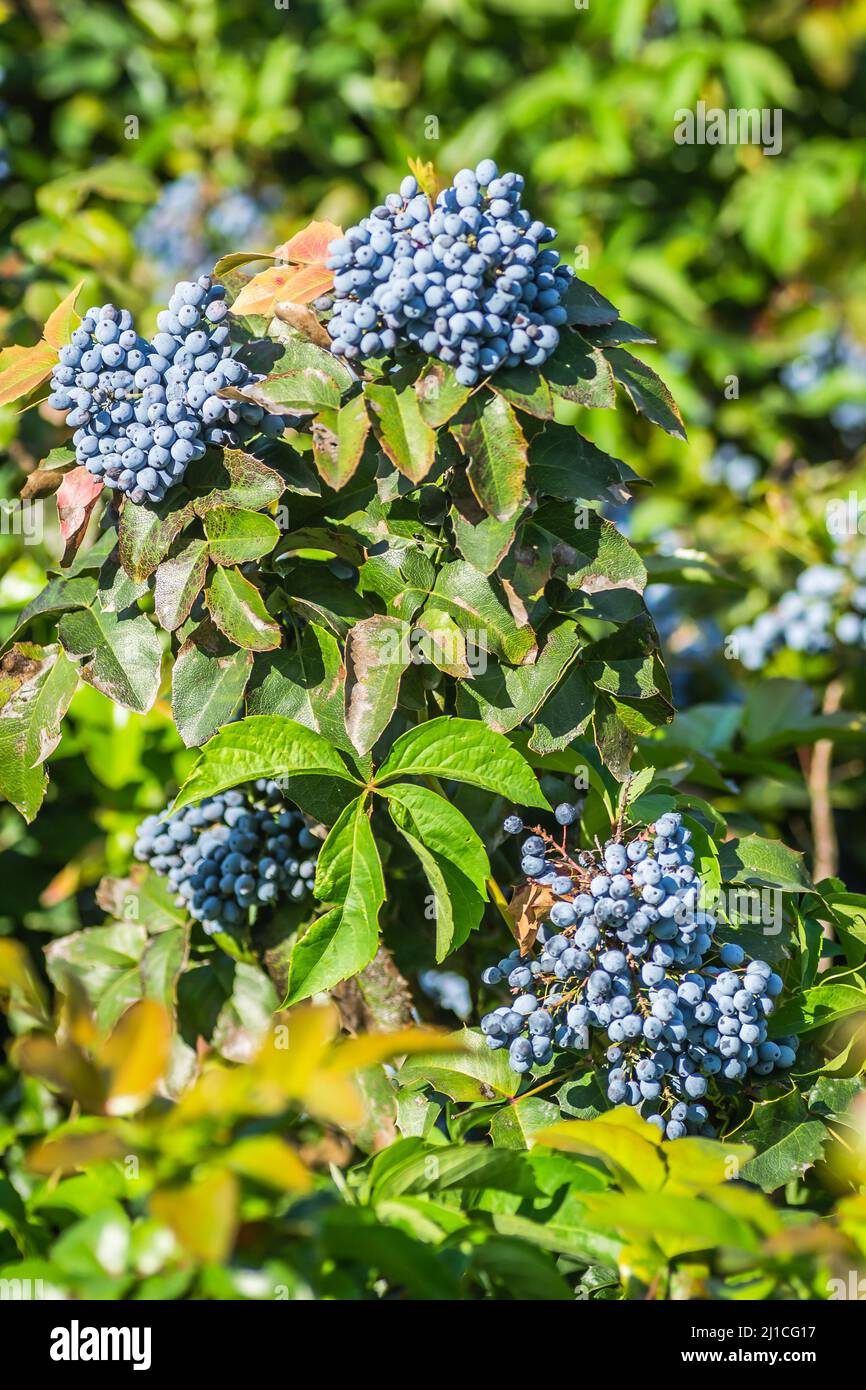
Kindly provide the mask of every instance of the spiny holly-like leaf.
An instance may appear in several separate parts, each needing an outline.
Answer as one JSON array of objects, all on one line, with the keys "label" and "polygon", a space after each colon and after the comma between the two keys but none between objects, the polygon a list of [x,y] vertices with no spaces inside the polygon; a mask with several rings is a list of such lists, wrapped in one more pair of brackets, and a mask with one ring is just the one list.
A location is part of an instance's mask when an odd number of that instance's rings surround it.
[{"label": "spiny holly-like leaf", "polygon": [[616,403],[613,372],[610,364],[600,350],[593,348],[574,331],[563,335],[557,348],[545,364],[544,373],[554,394],[574,403],[593,408],[611,408]]},{"label": "spiny holly-like leaf", "polygon": [[543,375],[536,369],[521,366],[497,372],[490,380],[491,389],[505,397],[515,408],[538,418],[546,420],[553,417],[553,401],[550,388]]},{"label": "spiny holly-like leaf", "polygon": [[22,610],[15,628],[10,636],[10,640],[27,627],[32,620],[40,616],[51,615],[89,606],[95,597],[97,590],[97,580],[89,574],[76,577],[57,577],[50,579],[44,589]]},{"label": "spiny holly-like leaf", "polygon": [[417,483],[427,476],[433,464],[436,444],[435,431],[428,425],[421,412],[418,397],[411,386],[399,392],[387,385],[366,385],[365,390],[375,424],[376,432],[385,453],[397,469],[413,482]]},{"label": "spiny holly-like leaf", "polygon": [[120,705],[140,713],[146,713],[155,702],[159,688],[162,647],[157,630],[145,615],[126,617],[93,607],[63,614],[58,629],[59,640],[68,655],[83,662],[79,669],[81,678]]},{"label": "spiny holly-like leaf", "polygon": [[534,634],[528,624],[516,621],[500,585],[467,562],[456,561],[443,566],[437,577],[432,599],[433,606],[448,612],[467,634],[475,648],[490,651],[511,663],[519,663],[525,659],[535,644]]},{"label": "spiny holly-like leaf", "polygon": [[219,278],[244,265],[261,261],[272,262],[278,258],[271,253],[267,253],[255,251],[230,253],[220,258],[214,265],[213,274]]},{"label": "spiny holly-like leaf", "polygon": [[352,478],[361,460],[370,426],[364,395],[359,395],[339,408],[324,411],[314,419],[312,426],[313,457],[319,474],[332,489],[339,490]]},{"label": "spiny holly-like leaf", "polygon": [[232,645],[207,619],[191,633],[177,655],[172,674],[172,710],[176,726],[184,743],[189,747],[202,745],[224,724],[231,720],[241,705],[253,661],[252,652]]},{"label": "spiny holly-like leaf", "polygon": [[637,552],[615,526],[588,507],[573,511],[549,500],[541,504],[531,519],[532,526],[547,532],[563,543],[554,553],[554,564],[563,570],[568,587],[590,595],[621,587],[630,588],[641,594],[646,584],[646,570]]},{"label": "spiny holly-like leaf", "polygon": [[287,649],[259,655],[255,658],[253,678],[247,694],[247,706],[250,714],[273,714],[285,716],[325,735],[335,747],[352,750],[345,727],[344,704],[345,669],[339,644],[329,632],[311,621],[298,632],[294,643]]},{"label": "spiny holly-like leaf", "polygon": [[605,453],[568,426],[552,423],[533,440],[528,473],[529,484],[536,492],[567,500],[607,500],[612,496],[611,490],[627,475],[626,466],[619,460]]},{"label": "spiny holly-like leaf", "polygon": [[173,631],[185,622],[204,584],[209,558],[207,541],[194,539],[183,545],[179,544],[175,549],[157,568],[154,584],[154,608],[160,625],[167,631]]},{"label": "spiny holly-like leaf", "polygon": [[535,714],[529,747],[540,753],[548,754],[566,749],[584,731],[593,711],[594,691],[586,674],[579,664],[573,663],[555,688]]},{"label": "spiny holly-like leaf", "polygon": [[44,648],[22,643],[10,650],[0,661],[0,794],[17,808],[28,821],[34,818],[43,800],[48,780],[44,764],[61,739],[60,726],[78,683],[78,672],[59,647]]},{"label": "spiny holly-like leaf", "polygon": [[670,392],[663,382],[651,368],[621,348],[609,348],[605,354],[613,369],[616,380],[622,384],[637,410],[668,433],[685,441],[686,435],[681,416]]},{"label": "spiny holly-like leaf", "polygon": [[448,365],[431,359],[413,385],[418,399],[420,411],[426,423],[435,429],[444,424],[458,412],[472,393],[471,388],[462,385],[457,381],[454,369]]},{"label": "spiny holly-like leaf", "polygon": [[758,1185],[766,1192],[773,1192],[794,1178],[799,1178],[823,1156],[823,1150],[829,1136],[823,1121],[810,1114],[800,1095],[786,1095],[777,1100],[757,1105],[748,1123],[736,1132],[736,1138],[752,1145],[758,1152],[744,1167],[741,1175],[744,1180]]},{"label": "spiny holly-like leaf", "polygon": [[475,705],[486,725],[506,734],[531,717],[558,683],[581,644],[581,638],[575,623],[566,621],[559,624],[549,635],[535,663],[517,667],[504,666],[492,660],[487,662],[487,670],[477,673],[461,687],[458,708],[467,712]]},{"label": "spiny holly-like leaf", "polygon": [[230,507],[259,511],[276,503],[282,495],[285,485],[280,475],[255,456],[240,450],[226,449],[219,456],[210,454],[199,463],[193,476],[187,480],[194,495],[192,505],[195,515],[204,517],[215,508]]},{"label": "spiny holly-like leaf", "polygon": [[458,421],[451,430],[467,460],[467,476],[474,495],[485,512],[501,521],[507,521],[515,514],[523,500],[527,458],[527,442],[512,407],[502,395],[493,394],[475,410],[473,418]]},{"label": "spiny holly-like leaf", "polygon": [[192,505],[188,501],[180,505],[170,498],[152,507],[136,506],[125,497],[122,506],[118,535],[119,555],[124,569],[130,577],[136,580],[149,578],[167,555],[177,537],[193,516]]},{"label": "spiny holly-like leaf", "polygon": [[255,316],[270,317],[273,313],[274,305],[280,300],[288,300],[298,303],[308,303],[327,291],[333,283],[333,275],[321,264],[304,267],[273,265],[251,278],[231,304],[231,313],[236,316]]},{"label": "spiny holly-like leaf", "polygon": [[410,625],[400,619],[383,615],[376,615],[354,624],[349,635],[348,652],[352,681],[346,718],[346,728],[354,746],[361,754],[369,751],[388,725],[395,709],[402,677],[411,660]]},{"label": "spiny holly-like leaf", "polygon": [[236,570],[217,567],[205,592],[205,603],[215,624],[234,645],[256,651],[266,651],[279,646],[281,639],[280,627],[269,615],[258,589]]},{"label": "spiny holly-like leaf", "polygon": [[311,342],[324,349],[328,349],[331,341],[327,332],[311,309],[304,304],[287,299],[278,301],[274,308],[275,318],[295,329]]},{"label": "spiny holly-like leaf", "polygon": [[753,834],[726,841],[720,849],[720,860],[724,882],[764,884],[795,892],[807,890],[811,885],[802,854],[789,848],[779,841]]},{"label": "spiny holly-like leaf", "polygon": [[399,1072],[401,1082],[408,1084],[424,1081],[455,1100],[477,1102],[514,1097],[522,1081],[510,1068],[506,1049],[494,1052],[487,1047],[485,1037],[479,1032],[465,1029],[452,1035],[455,1049],[453,1054],[439,1052],[417,1055],[404,1063]]},{"label": "spiny holly-like leaf", "polygon": [[256,511],[230,507],[215,507],[207,511],[204,520],[204,527],[211,559],[218,565],[226,566],[239,565],[259,559],[273,550],[280,538],[280,531],[274,519]]},{"label": "spiny holly-like leaf", "polygon": [[590,326],[612,324],[619,318],[619,312],[613,304],[591,286],[576,276],[572,281],[566,294],[564,302],[568,317],[568,322],[572,324]]},{"label": "spiny holly-like leaf", "polygon": [[73,450],[61,447],[51,450],[46,458],[27,477],[19,495],[23,500],[40,498],[54,494],[60,486],[65,476],[75,465],[75,454]]}]

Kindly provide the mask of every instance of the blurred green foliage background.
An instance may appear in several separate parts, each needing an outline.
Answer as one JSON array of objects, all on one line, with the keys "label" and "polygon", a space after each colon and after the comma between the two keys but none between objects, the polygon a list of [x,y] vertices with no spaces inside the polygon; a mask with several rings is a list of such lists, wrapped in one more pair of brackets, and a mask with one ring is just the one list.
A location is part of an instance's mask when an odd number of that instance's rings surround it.
[{"label": "blurred green foliage background", "polygon": [[[824,502],[860,490],[866,456],[866,274],[862,253],[866,172],[866,2],[592,0],[585,8],[557,0],[430,0],[420,8],[395,0],[295,0],[288,8],[217,0],[129,0],[125,3],[31,0],[17,13],[0,5],[0,344],[35,342],[44,318],[80,278],[86,302],[116,299],[132,309],[146,332],[174,280],[230,249],[268,249],[315,216],[347,225],[396,184],[409,157],[429,158],[444,175],[487,154],[527,175],[527,204],[559,229],[559,247],[634,321],[659,340],[645,355],[669,383],[684,412],[690,442],[680,443],[621,411],[578,424],[653,484],[618,522],[657,551],[655,574],[666,577],[665,552],[685,546],[712,556],[700,582],[655,591],[679,703],[742,701],[753,677],[724,656],[724,634],[789,588],[799,569],[829,554]],[[102,920],[92,892],[101,871],[123,869],[136,820],[179,775],[185,756],[163,704],[144,720],[122,714],[89,690],[77,695],[41,819],[28,829],[10,808],[0,808],[1,931],[17,919],[39,933]],[[808,796],[794,750],[763,761],[741,757],[733,747],[716,794],[731,819],[810,850]],[[750,145],[677,145],[676,112],[705,104],[782,110],[783,148],[775,158]],[[0,408],[0,496],[9,497],[61,436],[47,408]],[[60,554],[48,503],[43,545],[1,534],[0,637]],[[866,881],[866,854],[850,833],[866,799],[866,780],[857,747],[847,749],[832,791],[851,887]],[[819,701],[835,661],[786,657],[774,673],[804,682]],[[706,723],[677,721],[670,760],[704,748]],[[848,709],[866,706],[863,672],[846,673]]]}]

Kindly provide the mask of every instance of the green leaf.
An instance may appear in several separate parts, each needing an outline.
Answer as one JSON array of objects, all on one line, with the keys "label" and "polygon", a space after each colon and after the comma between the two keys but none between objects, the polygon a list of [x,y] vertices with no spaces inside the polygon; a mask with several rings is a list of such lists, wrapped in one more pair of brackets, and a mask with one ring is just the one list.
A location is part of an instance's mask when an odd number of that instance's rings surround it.
[{"label": "green leaf", "polygon": [[568,317],[567,321],[572,324],[591,326],[612,324],[619,318],[619,312],[612,303],[591,286],[575,276],[569,286],[564,302]]},{"label": "green leaf", "polygon": [[142,995],[141,961],[149,940],[145,927],[125,922],[98,928],[89,928],[69,934],[49,944],[45,952],[48,975],[55,987],[62,991],[67,973],[74,975],[83,988],[88,999],[95,1008],[97,1025],[104,1032],[108,1032],[123,1012]]},{"label": "green leaf", "polygon": [[208,547],[206,541],[194,539],[177,547],[157,567],[154,584],[154,608],[161,627],[168,631],[174,631],[186,621],[194,603],[204,584],[208,563]]},{"label": "green leaf", "polygon": [[265,651],[279,646],[281,639],[280,627],[268,614],[258,589],[234,569],[216,568],[205,592],[205,603],[215,624],[234,645],[256,651]]},{"label": "green leaf", "polygon": [[538,370],[521,366],[498,371],[490,380],[489,384],[492,390],[501,395],[516,408],[537,418],[547,420],[553,417],[553,402],[550,387],[542,374]]},{"label": "green leaf", "polygon": [[204,527],[211,559],[217,564],[225,566],[239,565],[259,559],[273,550],[280,538],[280,529],[272,518],[260,513],[246,509],[223,507],[215,507],[208,510],[204,519]]},{"label": "green leaf", "polygon": [[554,423],[549,425],[532,442],[528,475],[530,485],[540,493],[566,500],[611,500],[611,490],[627,476],[626,466],[621,461],[603,452],[571,427]]},{"label": "green leaf", "polygon": [[806,891],[812,886],[806,870],[802,853],[792,850],[780,842],[752,834],[741,838],[728,840],[720,848],[720,866],[724,882],[757,884],[777,887],[790,891]]},{"label": "green leaf", "polygon": [[336,902],[340,905],[317,920],[295,946],[291,956],[286,1006],[327,989],[362,970],[373,958],[378,946],[378,914],[385,897],[384,876],[364,799],[362,795],[347,806],[333,827],[318,856],[315,891],[320,900]]},{"label": "green leaf", "polygon": [[132,580],[148,579],[165,558],[179,534],[192,518],[193,513],[191,504],[188,500],[179,504],[173,490],[164,501],[154,506],[142,506],[131,503],[127,497],[123,501],[118,532],[119,558],[124,569]]},{"label": "green leaf", "polygon": [[655,655],[658,649],[654,626],[648,616],[643,616],[622,626],[613,634],[587,646],[582,653],[582,662],[589,678],[598,688],[621,698],[645,699],[659,693],[656,677]]},{"label": "green leaf", "polygon": [[126,617],[92,608],[65,613],[58,627],[58,638],[68,655],[84,662],[79,668],[80,677],[116,703],[140,713],[146,713],[155,702],[159,688],[162,648],[158,631],[145,615]]},{"label": "green leaf", "polygon": [[313,422],[311,432],[314,462],[320,475],[333,490],[340,490],[354,475],[361,460],[370,426],[364,395],[359,395],[337,409],[321,412]]},{"label": "green leaf", "polygon": [[615,405],[615,392],[613,372],[610,364],[600,350],[592,347],[575,332],[563,334],[558,346],[545,365],[545,375],[554,394],[563,399],[591,408],[609,408]]},{"label": "green leaf", "polygon": [[222,728],[204,748],[175,800],[174,809],[178,809],[240,783],[262,777],[289,780],[287,792],[291,799],[298,800],[305,779],[324,778],[350,784],[358,782],[328,739],[295,721],[277,716],[249,716]]},{"label": "green leaf", "polygon": [[225,398],[258,404],[274,414],[316,415],[325,410],[339,408],[342,388],[329,370],[321,366],[293,368],[281,371],[279,363],[277,369],[263,381],[240,388],[229,387],[220,392]]},{"label": "green leaf", "polygon": [[466,640],[460,627],[445,611],[429,605],[415,621],[415,634],[418,638],[418,648],[429,663],[446,674],[456,677],[469,677],[471,673],[467,658]]},{"label": "green leaf", "polygon": [[593,688],[586,673],[579,664],[573,663],[567,670],[563,678],[535,714],[529,745],[531,749],[543,754],[564,750],[583,732],[592,713],[595,698]]},{"label": "green leaf", "polygon": [[448,515],[454,528],[457,550],[474,568],[486,576],[493,574],[512,545],[521,515],[529,501],[528,494],[524,494],[514,516],[506,522],[502,522],[493,517],[484,516],[473,497],[455,499]]},{"label": "green leaf", "polygon": [[205,517],[213,508],[229,507],[258,511],[271,506],[278,502],[286,486],[280,474],[256,457],[241,450],[225,449],[218,453],[211,451],[200,461],[193,475],[187,475],[187,482],[194,495],[191,504],[196,516]]},{"label": "green leaf", "polygon": [[9,640],[15,637],[32,621],[37,618],[89,607],[96,595],[97,589],[97,580],[89,575],[73,578],[60,577],[52,578],[37,596],[28,603],[21,613]]},{"label": "green leaf", "polygon": [[411,385],[398,392],[391,386],[367,384],[365,391],[373,416],[375,429],[383,450],[397,469],[414,483],[422,481],[433,466],[437,435],[422,415],[417,395]]},{"label": "green leaf", "polygon": [[451,431],[467,460],[467,476],[474,495],[485,512],[500,521],[510,520],[522,504],[527,461],[527,443],[511,404],[500,395],[492,394],[483,405],[476,407],[474,415],[451,426]]},{"label": "green leaf", "polygon": [[472,641],[473,647],[489,651],[513,664],[522,662],[533,647],[535,639],[531,628],[525,622],[518,624],[498,583],[464,561],[455,561],[443,566],[437,577],[433,593],[432,605],[448,612]]},{"label": "green leaf", "polygon": [[350,632],[347,647],[353,681],[350,692],[346,721],[346,729],[355,748],[361,753],[369,751],[387,727],[395,710],[402,677],[411,659],[410,638],[411,626],[399,619],[382,615],[375,615],[354,625]]},{"label": "green leaf", "polygon": [[251,715],[282,715],[325,735],[329,742],[348,751],[352,748],[345,728],[344,709],[345,670],[339,645],[330,632],[310,621],[295,636],[294,645],[287,649],[255,655],[252,681],[247,692],[247,708]]},{"label": "green leaf", "polygon": [[49,777],[43,764],[60,742],[60,726],[78,683],[78,672],[59,647],[43,648],[27,644],[14,647],[0,662],[0,795],[14,805],[29,822],[33,820],[44,798]]},{"label": "green leaf", "polygon": [[754,1183],[768,1193],[775,1191],[794,1178],[801,1178],[809,1168],[822,1157],[828,1134],[824,1124],[818,1118],[811,1118],[804,1102],[798,1094],[789,1094],[775,1101],[759,1104],[747,1124],[737,1131],[737,1140],[753,1145],[758,1152],[742,1169],[741,1177],[746,1181]]},{"label": "green leaf", "polygon": [[234,717],[242,703],[253,660],[252,652],[232,645],[209,620],[205,620],[188,637],[178,653],[172,673],[172,712],[179,733],[186,747],[202,745],[221,727]]},{"label": "green leaf", "polygon": [[533,1135],[540,1130],[550,1126],[559,1118],[559,1112],[554,1104],[540,1096],[529,1096],[512,1104],[499,1107],[493,1117],[490,1127],[490,1135],[495,1147],[501,1148],[525,1150],[530,1148]]},{"label": "green leaf", "polygon": [[187,927],[174,927],[164,931],[149,941],[141,960],[142,997],[157,1000],[172,1014],[175,1008],[178,981],[187,961],[189,946],[189,935]]},{"label": "green leaf", "polygon": [[637,410],[674,437],[686,441],[686,435],[681,416],[669,390],[653,370],[622,348],[608,348],[605,354],[612,368],[616,380],[622,384]]},{"label": "green leaf", "polygon": [[480,787],[506,797],[515,804],[549,809],[549,804],[541,791],[529,765],[504,736],[472,720],[442,717],[416,727],[398,738],[376,777],[376,786],[382,786],[396,777],[414,776],[419,777],[436,776]]},{"label": "green leaf", "polygon": [[484,671],[479,671],[460,688],[460,708],[470,706],[470,702],[476,704],[483,720],[491,728],[506,734],[531,717],[556,686],[581,645],[582,638],[575,624],[565,621],[552,629],[535,663],[519,667],[508,667],[491,660]]},{"label": "green leaf", "polygon": [[574,1296],[570,1286],[559,1272],[550,1256],[520,1238],[498,1234],[473,1247],[471,1264],[503,1291],[504,1296],[518,1299],[572,1302]]},{"label": "green leaf", "polygon": [[477,928],[483,915],[484,901],[460,868],[447,857],[437,854],[397,821],[391,809],[399,830],[419,860],[433,895],[433,916],[436,928],[435,956],[438,963],[465,942],[473,930]]},{"label": "green leaf", "polygon": [[531,519],[531,524],[559,540],[564,545],[554,548],[554,564],[563,571],[567,588],[593,595],[620,587],[626,587],[642,593],[646,583],[646,570],[637,552],[614,525],[589,508],[579,508],[573,513],[555,502],[548,501],[541,504]]},{"label": "green leaf", "polygon": [[866,1013],[866,989],[857,976],[848,977],[857,983],[846,983],[826,975],[821,984],[805,990],[786,1000],[770,1018],[770,1032],[772,1037],[783,1037],[790,1034],[804,1034],[855,1014]]},{"label": "green leaf", "polygon": [[435,429],[446,423],[461,409],[472,393],[472,388],[463,386],[457,381],[454,368],[443,363],[431,360],[414,383],[414,389],[417,396],[421,415],[428,425]]},{"label": "green leaf", "polygon": [[455,1053],[416,1054],[403,1063],[397,1076],[401,1084],[408,1085],[423,1081],[457,1101],[492,1101],[498,1098],[512,1098],[519,1088],[522,1079],[510,1069],[506,1049],[494,1052],[487,1047],[485,1037],[478,1031],[464,1029],[453,1034]]},{"label": "green leaf", "polygon": [[466,817],[449,801],[430,789],[410,783],[395,783],[382,790],[388,798],[391,815],[398,827],[407,829],[438,855],[451,860],[469,880],[481,896],[486,896],[486,884],[490,874],[490,865],[483,842]]}]

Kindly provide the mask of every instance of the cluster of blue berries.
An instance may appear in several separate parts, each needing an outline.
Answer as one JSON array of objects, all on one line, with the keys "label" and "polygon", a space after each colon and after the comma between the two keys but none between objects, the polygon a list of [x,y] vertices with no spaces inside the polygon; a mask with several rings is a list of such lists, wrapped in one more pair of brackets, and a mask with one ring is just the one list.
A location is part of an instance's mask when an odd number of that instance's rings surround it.
[{"label": "cluster of blue berries", "polygon": [[543,249],[556,233],[519,206],[525,180],[511,171],[500,176],[494,161],[485,159],[474,169],[461,169],[451,186],[438,193],[433,207],[413,176],[404,177],[399,190],[329,246],[328,267],[334,271],[334,309],[328,325],[334,353],[348,359],[386,355],[407,344],[454,366],[457,380],[468,387],[502,367],[540,367],[559,344],[559,328],[568,320],[563,300],[574,274],[552,248]]},{"label": "cluster of blue berries", "polygon": [[764,667],[772,654],[783,648],[812,655],[828,652],[836,645],[866,647],[866,548],[862,547],[852,552],[839,549],[834,556],[835,564],[816,564],[801,572],[794,587],[774,606],[757,617],[753,623],[735,628],[728,637],[730,651],[748,670],[758,670]]},{"label": "cluster of blue berries", "polygon": [[171,815],[149,815],[138,828],[134,852],[136,858],[167,878],[178,899],[208,934],[241,926],[251,907],[272,906],[281,899],[300,901],[312,890],[318,841],[305,826],[300,812],[286,805],[277,783],[261,778],[247,788],[226,791]]},{"label": "cluster of blue berries", "polygon": [[[801,354],[785,365],[779,375],[784,386],[796,396],[803,396],[820,387],[834,373],[838,373],[842,390],[847,393],[828,409],[831,424],[841,433],[844,444],[853,449],[859,447],[866,436],[866,405],[862,398],[862,384],[866,377],[866,348],[848,335],[842,333],[812,335],[804,342]],[[854,383],[852,390],[846,391],[849,383]]]},{"label": "cluster of blue berries", "polygon": [[[594,1054],[607,1065],[607,1098],[614,1104],[630,1104],[672,1140],[688,1134],[715,1134],[705,1100],[712,1084],[718,1095],[732,1090],[751,1073],[762,1077],[793,1065],[797,1039],[768,1040],[766,1025],[783,982],[765,961],[748,961],[737,944],[713,945],[715,918],[701,907],[690,832],[678,812],[668,812],[652,826],[633,830],[628,839],[610,839],[601,853],[582,851],[574,858],[545,831],[534,831],[523,843],[522,869],[529,881],[549,891],[532,956],[517,949],[481,974],[485,985],[509,984],[513,998],[483,1017],[480,1025],[491,1050],[507,1048],[510,1066],[518,1075],[551,1062],[555,1048]],[[566,803],[555,810],[558,823],[569,826],[576,818],[575,808]],[[520,834],[524,826],[514,815],[503,826],[508,833]]]},{"label": "cluster of blue berries", "polygon": [[203,275],[196,282],[180,282],[157,320],[158,331],[150,343],[136,333],[131,314],[110,304],[88,309],[68,344],[62,348],[51,382],[50,406],[67,413],[78,462],[111,488],[127,494],[133,503],[159,502],[167,490],[182,479],[190,462],[203,456],[207,445],[240,446],[253,434],[277,435],[285,429],[287,418],[268,414],[257,403],[224,399],[219,393],[229,386],[241,388],[261,379],[232,354],[224,287]]},{"label": "cluster of blue berries", "polygon": [[187,173],[163,186],[157,199],[135,228],[135,242],[139,251],[159,268],[170,284],[183,275],[194,277],[207,272],[225,245],[264,246],[269,245],[268,216],[277,202],[275,190],[254,197],[242,190],[214,191],[206,177],[196,173]]}]

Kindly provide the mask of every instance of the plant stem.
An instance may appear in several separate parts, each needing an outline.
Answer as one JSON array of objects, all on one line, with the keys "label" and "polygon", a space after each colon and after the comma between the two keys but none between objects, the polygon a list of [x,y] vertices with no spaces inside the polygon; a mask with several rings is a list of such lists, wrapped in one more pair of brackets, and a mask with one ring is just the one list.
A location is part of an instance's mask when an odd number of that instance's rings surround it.
[{"label": "plant stem", "polygon": [[[833,743],[831,739],[821,739],[815,745],[808,765],[808,779],[813,849],[813,875],[816,882],[835,876],[838,870],[838,844],[831,801],[831,778]],[[827,684],[822,705],[822,713],[828,715],[836,713],[840,706],[843,693],[843,681],[836,679]]]}]

